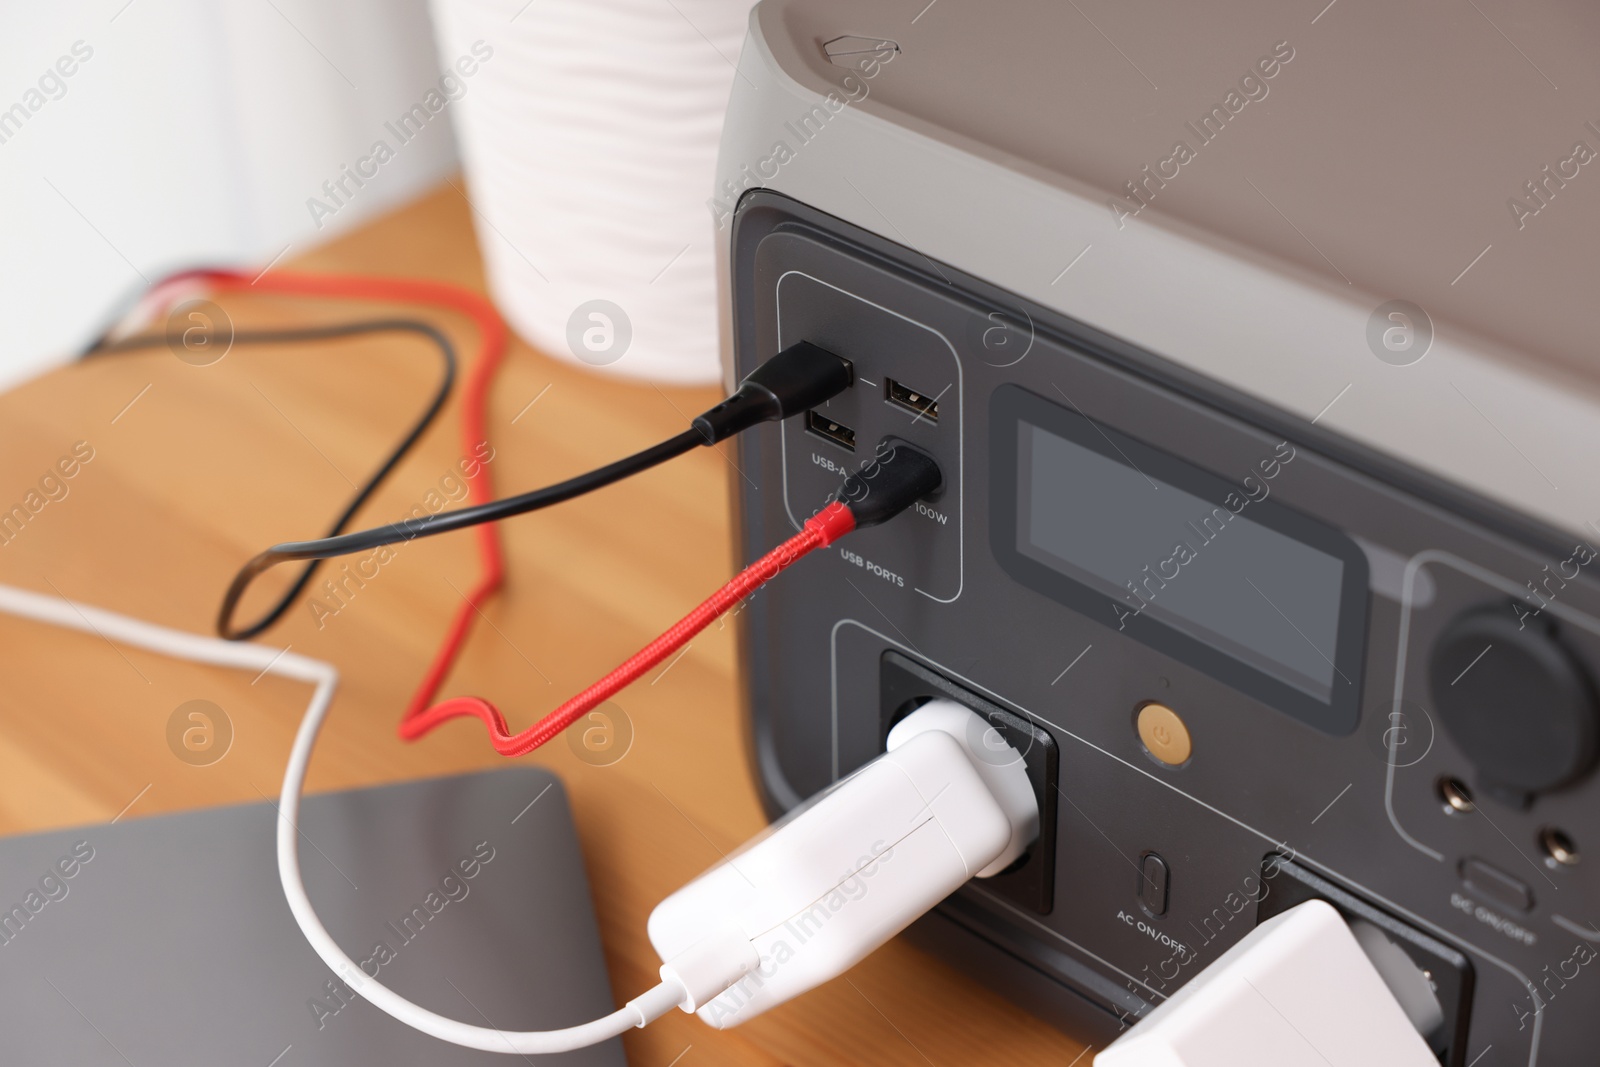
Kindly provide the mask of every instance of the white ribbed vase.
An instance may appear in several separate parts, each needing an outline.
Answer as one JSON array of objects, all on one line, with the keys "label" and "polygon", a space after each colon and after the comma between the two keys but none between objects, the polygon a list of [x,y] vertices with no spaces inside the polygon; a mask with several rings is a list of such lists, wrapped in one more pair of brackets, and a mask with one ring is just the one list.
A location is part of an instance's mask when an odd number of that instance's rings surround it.
[{"label": "white ribbed vase", "polygon": [[708,210],[718,139],[752,0],[431,0],[443,67],[490,48],[451,108],[491,294],[514,330],[543,352],[633,377],[680,383],[707,383],[719,380],[712,220]]}]

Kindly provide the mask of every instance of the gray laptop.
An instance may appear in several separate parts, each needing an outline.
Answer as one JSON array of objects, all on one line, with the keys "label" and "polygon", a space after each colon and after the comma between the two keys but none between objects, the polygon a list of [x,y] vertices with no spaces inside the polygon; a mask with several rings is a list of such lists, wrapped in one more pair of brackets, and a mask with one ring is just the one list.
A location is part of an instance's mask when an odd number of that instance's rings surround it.
[{"label": "gray laptop", "polygon": [[[274,855],[275,807],[262,803],[0,839],[0,1058],[10,1067],[71,1064],[83,1067],[310,1067],[314,1065],[502,1065],[522,1059],[455,1047],[412,1031],[341,986],[304,941],[281,895]],[[311,797],[304,802],[301,855],[308,891],[327,927],[351,957],[407,998],[450,1017],[504,1029],[542,1029],[583,1023],[615,1009],[565,791],[554,774],[536,767],[517,768]],[[618,1067],[625,1062],[619,1040],[537,1062]]]}]

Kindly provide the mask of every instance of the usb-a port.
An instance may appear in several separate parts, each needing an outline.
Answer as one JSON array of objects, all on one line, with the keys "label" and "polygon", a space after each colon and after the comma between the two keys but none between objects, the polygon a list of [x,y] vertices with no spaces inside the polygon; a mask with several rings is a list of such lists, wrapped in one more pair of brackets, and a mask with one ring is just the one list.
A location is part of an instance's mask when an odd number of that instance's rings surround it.
[{"label": "usb-a port", "polygon": [[854,430],[814,410],[806,412],[805,421],[806,430],[849,451],[854,452],[856,435]]},{"label": "usb-a port", "polygon": [[893,379],[886,379],[886,399],[888,403],[913,413],[929,423],[936,423],[938,419],[938,404],[935,399],[912,389]]}]

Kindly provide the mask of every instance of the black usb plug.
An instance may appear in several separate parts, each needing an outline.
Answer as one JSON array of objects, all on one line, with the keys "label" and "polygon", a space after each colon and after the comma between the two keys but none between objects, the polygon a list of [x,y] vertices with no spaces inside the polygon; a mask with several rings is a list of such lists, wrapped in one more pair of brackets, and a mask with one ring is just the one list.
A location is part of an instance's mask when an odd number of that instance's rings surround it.
[{"label": "black usb plug", "polygon": [[858,529],[883,523],[909,508],[918,501],[938,491],[942,484],[942,473],[936,461],[925,452],[904,442],[891,438],[883,438],[878,444],[874,458],[848,477],[833,498],[846,506],[855,518],[854,526]]},{"label": "black usb plug", "polygon": [[819,406],[853,385],[853,369],[848,361],[804,340],[783,350],[760,365],[747,376],[731,396],[693,420],[693,426],[705,439],[706,445],[715,444],[762,422],[779,420]]}]

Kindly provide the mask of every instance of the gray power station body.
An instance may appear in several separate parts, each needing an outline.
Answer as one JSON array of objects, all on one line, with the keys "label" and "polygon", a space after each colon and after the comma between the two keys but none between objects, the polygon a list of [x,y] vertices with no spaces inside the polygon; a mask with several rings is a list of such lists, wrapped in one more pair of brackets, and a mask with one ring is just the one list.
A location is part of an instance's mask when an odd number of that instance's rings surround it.
[{"label": "gray power station body", "polygon": [[939,458],[947,484],[913,513],[850,538],[759,592],[741,616],[752,754],[772,814],[787,810],[880,753],[891,722],[928,696],[951,695],[986,713],[1026,755],[1043,803],[1041,841],[1014,870],[961,891],[916,930],[939,951],[1041,1015],[1097,1043],[1133,1023],[1266,917],[1314,896],[1375,924],[1429,973],[1446,1020],[1429,1038],[1444,1063],[1587,1063],[1600,1039],[1600,903],[1599,529],[1600,404],[1590,289],[1600,272],[1600,73],[1592,62],[1600,11],[1542,3],[1501,15],[1429,5],[1145,5],[765,0],[740,58],[710,211],[718,226],[729,381],[801,339],[851,359],[858,384],[821,411],[744,437],[737,460],[740,551],[748,561],[793,531],[882,439],[909,441]]}]

